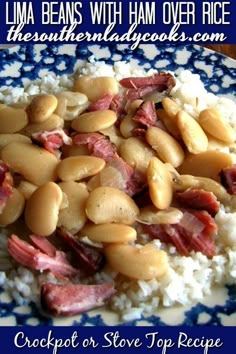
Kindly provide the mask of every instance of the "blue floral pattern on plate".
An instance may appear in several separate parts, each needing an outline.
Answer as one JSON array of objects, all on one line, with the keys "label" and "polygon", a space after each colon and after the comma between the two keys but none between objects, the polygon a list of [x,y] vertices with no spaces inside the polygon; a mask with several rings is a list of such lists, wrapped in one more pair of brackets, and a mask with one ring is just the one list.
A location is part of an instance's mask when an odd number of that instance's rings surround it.
[{"label": "blue floral pattern on plate", "polygon": [[[78,45],[36,45],[18,46],[0,51],[0,86],[22,86],[28,80],[35,80],[48,71],[60,75],[73,73],[78,61],[85,60],[92,56],[111,65],[116,61],[125,61],[141,66],[146,69],[155,68],[159,70],[168,70],[177,72],[183,68],[199,74],[204,82],[206,89],[214,93],[228,95],[235,98],[236,88],[236,61],[206,49],[196,46],[177,46],[167,45],[163,46],[147,45],[142,45],[134,51],[130,49],[130,45],[111,45],[107,46],[82,44]],[[0,288],[0,325],[68,325],[97,326],[118,324],[122,326],[133,325],[137,326],[148,325],[157,326],[172,325],[236,325],[236,286],[230,286],[223,289],[219,289],[208,299],[203,302],[187,308],[181,307],[158,310],[155,315],[123,324],[119,322],[117,316],[101,309],[74,317],[58,319],[50,318],[40,312],[36,305],[32,304],[20,306],[8,299]]]}]

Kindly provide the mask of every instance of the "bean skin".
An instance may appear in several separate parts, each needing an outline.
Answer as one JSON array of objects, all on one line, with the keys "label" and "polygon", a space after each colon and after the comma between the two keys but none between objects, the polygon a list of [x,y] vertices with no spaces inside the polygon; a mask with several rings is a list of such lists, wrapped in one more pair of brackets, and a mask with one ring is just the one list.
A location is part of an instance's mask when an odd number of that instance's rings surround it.
[{"label": "bean skin", "polygon": [[28,200],[26,204],[25,213],[25,220],[26,224],[31,231],[37,235],[48,236],[52,234],[56,229],[58,221],[59,215],[59,211],[63,196],[62,192],[60,188],[55,182],[49,182],[45,184],[37,188],[37,189],[31,196]]},{"label": "bean skin", "polygon": [[56,174],[56,170],[58,163],[58,159],[52,154],[46,150],[35,145],[26,143],[18,142],[12,142],[3,148],[1,152],[1,156],[2,160],[8,164],[15,172],[19,173],[27,180],[32,183],[36,185],[40,185],[45,183],[49,181],[55,181],[57,177]]},{"label": "bean skin", "polygon": [[134,223],[136,219],[139,212],[138,208],[132,199],[125,193],[118,189],[111,187],[98,187],[91,192],[86,204],[86,212],[89,219],[96,224],[101,224],[108,223],[112,222],[125,224],[130,225]]}]

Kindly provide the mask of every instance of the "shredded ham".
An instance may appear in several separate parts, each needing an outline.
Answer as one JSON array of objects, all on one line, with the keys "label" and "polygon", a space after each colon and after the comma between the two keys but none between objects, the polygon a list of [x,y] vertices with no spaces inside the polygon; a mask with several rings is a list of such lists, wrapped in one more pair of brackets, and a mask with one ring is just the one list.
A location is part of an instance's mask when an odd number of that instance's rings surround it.
[{"label": "shredded ham", "polygon": [[141,226],[144,232],[149,234],[150,237],[159,239],[163,242],[168,244],[173,244],[181,255],[189,256],[191,251],[200,252],[209,257],[214,256],[216,251],[215,247],[214,236],[217,230],[217,226],[213,218],[205,211],[197,211],[183,210],[183,217],[178,224],[166,225],[143,225]]},{"label": "shredded ham", "polygon": [[37,248],[42,252],[46,254],[51,257],[54,257],[56,254],[57,250],[47,239],[47,238],[33,234],[29,236],[32,244],[33,244],[33,246]]},{"label": "shredded ham", "polygon": [[161,129],[166,131],[166,129],[161,121],[157,115],[155,106],[153,102],[149,100],[144,102],[139,106],[132,119],[137,125],[132,131],[132,135],[135,136],[140,136],[145,137],[146,132],[148,127],[153,126],[159,127]]},{"label": "shredded ham", "polygon": [[236,165],[234,165],[234,166],[223,169],[220,174],[221,182],[222,184],[226,189],[229,194],[236,195]]},{"label": "shredded ham", "polygon": [[33,237],[33,240],[36,247],[34,247],[27,242],[21,239],[16,235],[12,234],[8,241],[8,250],[12,257],[19,263],[28,268],[40,271],[48,271],[52,273],[57,277],[66,277],[70,278],[75,276],[81,274],[81,272],[70,264],[65,253],[61,251],[56,250],[55,252],[49,251],[50,245],[49,247],[48,242],[43,236],[40,241],[36,240],[39,236]]},{"label": "shredded ham", "polygon": [[85,145],[87,146],[92,156],[103,158],[106,162],[111,160],[114,156],[116,153],[116,147],[107,137],[102,134],[98,133],[78,133],[80,134],[76,134],[73,138],[73,143],[76,145]]},{"label": "shredded ham", "polygon": [[120,94],[118,94],[113,97],[113,98],[110,105],[110,109],[114,111],[116,113],[117,119],[115,123],[116,126],[119,126],[122,118],[126,113],[125,106],[125,96]]},{"label": "shredded ham", "polygon": [[130,89],[135,88],[135,89],[144,87],[149,86],[155,86],[159,85],[166,86],[168,87],[171,84],[175,84],[175,80],[173,76],[172,75],[168,73],[161,72],[148,77],[131,77],[125,78],[121,80],[120,81],[121,86],[125,87]]},{"label": "shredded ham", "polygon": [[168,91],[172,89],[175,85],[175,81],[174,77],[170,74],[161,72],[154,75],[150,77],[130,77],[120,80],[120,85],[127,89],[128,89],[126,95],[128,100],[132,100],[131,101],[142,98],[147,95],[151,94],[157,91],[159,92]]},{"label": "shredded ham", "polygon": [[157,122],[157,116],[155,106],[153,102],[151,101],[146,101],[141,104],[137,110],[133,118],[134,121],[141,124],[146,127],[153,126],[155,126]]},{"label": "shredded ham", "polygon": [[100,307],[104,305],[106,300],[107,300],[113,296],[115,292],[114,285],[110,283],[105,283],[94,285],[69,284],[61,285],[50,283],[43,283],[41,289],[41,303],[43,308],[48,311],[54,315],[58,316],[63,315],[73,315],[82,313],[86,311]]},{"label": "shredded ham", "polygon": [[144,97],[157,91],[157,87],[155,86],[145,86],[147,87],[143,87],[136,89],[129,89],[126,94],[127,99],[131,101],[137,100],[138,99],[142,99]]},{"label": "shredded ham", "polygon": [[47,150],[52,153],[56,155],[56,150],[63,146],[64,144],[67,145],[71,145],[72,143],[72,139],[67,135],[63,129],[60,128],[49,131],[40,131],[32,134],[32,139],[33,141],[38,143],[44,147]]},{"label": "shredded ham", "polygon": [[107,94],[98,100],[94,102],[89,105],[88,110],[89,112],[101,110],[108,110],[110,107],[113,97],[111,94]]},{"label": "shredded ham", "polygon": [[90,275],[94,274],[101,269],[105,262],[105,259],[101,251],[94,247],[86,244],[82,242],[69,232],[63,228],[57,228],[57,234],[61,239],[65,241],[66,246],[73,251],[76,264],[83,270],[85,274]]},{"label": "shredded ham", "polygon": [[183,192],[176,193],[176,199],[180,204],[182,207],[189,208],[197,210],[205,210],[210,214],[213,216],[218,212],[220,204],[217,200],[216,196],[212,193],[201,189],[199,189],[190,188]]}]

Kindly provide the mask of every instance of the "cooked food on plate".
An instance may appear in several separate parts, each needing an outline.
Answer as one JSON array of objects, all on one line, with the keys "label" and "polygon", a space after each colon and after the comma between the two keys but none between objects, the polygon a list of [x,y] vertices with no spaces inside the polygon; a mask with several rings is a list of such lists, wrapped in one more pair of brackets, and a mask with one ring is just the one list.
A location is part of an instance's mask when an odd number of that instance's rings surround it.
[{"label": "cooked food on plate", "polygon": [[0,285],[19,304],[33,301],[44,311],[57,316],[79,314],[105,305],[109,310],[118,313],[123,321],[133,320],[152,313],[159,307],[192,304],[203,299],[217,285],[236,283],[236,275],[236,104],[230,99],[207,92],[198,75],[182,70],[177,73],[136,68],[125,62],[117,62],[112,66],[99,62],[88,62],[73,75],[60,77],[50,74],[26,85],[20,95],[17,87],[2,91],[0,109],[0,215],[1,235]]}]

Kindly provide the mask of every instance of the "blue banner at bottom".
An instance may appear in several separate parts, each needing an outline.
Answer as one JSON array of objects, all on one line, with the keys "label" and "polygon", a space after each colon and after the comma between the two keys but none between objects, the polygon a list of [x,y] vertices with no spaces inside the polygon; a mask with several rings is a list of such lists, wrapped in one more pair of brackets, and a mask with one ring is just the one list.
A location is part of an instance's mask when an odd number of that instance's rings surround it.
[{"label": "blue banner at bottom", "polygon": [[0,352],[5,354],[8,353],[50,353],[54,354],[73,353],[92,353],[104,351],[110,353],[140,353],[149,352],[165,354],[184,353],[214,354],[229,353],[234,352],[234,336],[236,332],[235,327],[130,327],[39,327],[1,327],[0,332]]}]

